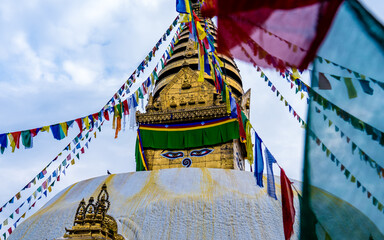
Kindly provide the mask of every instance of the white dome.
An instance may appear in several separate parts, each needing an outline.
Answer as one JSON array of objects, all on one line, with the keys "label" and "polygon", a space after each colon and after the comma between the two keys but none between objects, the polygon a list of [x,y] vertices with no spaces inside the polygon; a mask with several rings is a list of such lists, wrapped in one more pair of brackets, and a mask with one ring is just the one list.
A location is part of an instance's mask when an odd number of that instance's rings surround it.
[{"label": "white dome", "polygon": [[[115,218],[119,226],[119,232],[127,239],[284,239],[279,180],[276,176],[276,191],[278,200],[273,199],[267,195],[266,188],[260,188],[256,185],[253,173],[234,170],[187,168],[176,168],[155,171],[126,173],[99,177],[79,182],[65,189],[48,202],[42,209],[22,223],[11,235],[9,239],[40,239],[48,239],[61,238],[65,232],[65,227],[72,228],[75,212],[81,199],[97,195],[103,183],[107,184],[111,205],[108,214]],[[291,239],[298,239],[299,203],[295,192],[296,222],[294,226],[295,233]]]}]

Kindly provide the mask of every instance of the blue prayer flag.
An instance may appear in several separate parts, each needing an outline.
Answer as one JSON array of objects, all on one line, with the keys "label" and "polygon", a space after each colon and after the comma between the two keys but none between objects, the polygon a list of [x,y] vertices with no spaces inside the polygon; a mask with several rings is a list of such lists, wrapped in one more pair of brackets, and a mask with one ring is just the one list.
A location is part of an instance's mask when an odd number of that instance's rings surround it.
[{"label": "blue prayer flag", "polygon": [[263,187],[263,173],[264,165],[263,161],[262,150],[261,145],[262,141],[259,137],[257,133],[255,131],[255,143],[254,166],[255,170],[254,175],[256,177],[257,183],[258,186]]},{"label": "blue prayer flag", "polygon": [[276,160],[267,148],[266,147],[264,153],[265,155],[267,171],[267,184],[268,182],[267,189],[268,195],[273,198],[277,200],[276,194],[275,191],[275,184],[273,170],[273,163],[276,163]]},{"label": "blue prayer flag", "polygon": [[8,144],[8,140],[7,135],[5,132],[4,134],[0,134],[0,145],[2,148],[6,148]]},{"label": "blue prayer flag", "polygon": [[176,0],[176,11],[180,13],[188,13],[186,7],[185,0]]}]

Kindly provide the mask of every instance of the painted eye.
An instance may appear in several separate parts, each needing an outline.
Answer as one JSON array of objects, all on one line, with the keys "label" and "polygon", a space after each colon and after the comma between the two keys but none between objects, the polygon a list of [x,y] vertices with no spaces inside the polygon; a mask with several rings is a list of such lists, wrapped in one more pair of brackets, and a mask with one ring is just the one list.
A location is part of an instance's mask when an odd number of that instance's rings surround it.
[{"label": "painted eye", "polygon": [[196,150],[191,151],[190,154],[191,157],[200,157],[205,156],[209,154],[213,151],[213,149],[209,149],[205,148],[204,149]]},{"label": "painted eye", "polygon": [[162,154],[160,154],[164,157],[170,159],[175,159],[180,158],[184,156],[184,153],[182,152],[167,152]]}]

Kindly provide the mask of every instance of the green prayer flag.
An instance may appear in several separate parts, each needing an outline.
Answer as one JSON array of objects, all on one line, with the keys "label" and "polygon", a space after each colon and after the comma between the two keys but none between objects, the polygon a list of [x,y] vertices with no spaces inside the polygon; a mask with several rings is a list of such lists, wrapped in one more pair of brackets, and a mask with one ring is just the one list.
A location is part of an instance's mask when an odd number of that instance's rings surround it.
[{"label": "green prayer flag", "polygon": [[355,98],[357,97],[357,93],[355,88],[352,82],[352,78],[350,78],[344,77],[344,82],[347,88],[348,94],[348,96],[350,99]]},{"label": "green prayer flag", "polygon": [[21,134],[22,143],[26,149],[31,148],[32,146],[32,138],[30,130],[24,130],[26,131],[22,131]]},{"label": "green prayer flag", "polygon": [[153,71],[153,75],[156,82],[158,80],[158,76],[156,71]]},{"label": "green prayer flag", "polygon": [[143,99],[144,97],[143,93],[141,89],[141,87],[139,87],[138,90],[138,97],[139,99]]}]

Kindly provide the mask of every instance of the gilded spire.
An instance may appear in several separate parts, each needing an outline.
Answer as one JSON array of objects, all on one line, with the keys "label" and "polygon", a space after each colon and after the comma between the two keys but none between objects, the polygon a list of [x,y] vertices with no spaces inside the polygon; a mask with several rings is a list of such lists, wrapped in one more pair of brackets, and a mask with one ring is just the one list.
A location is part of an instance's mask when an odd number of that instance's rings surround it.
[{"label": "gilded spire", "polygon": [[89,198],[88,204],[87,205],[84,199],[82,199],[76,211],[74,222],[72,229],[65,228],[66,232],[63,239],[80,240],[102,239],[109,240],[123,240],[124,238],[117,233],[117,224],[113,217],[106,214],[110,206],[109,195],[106,184],[103,184],[101,191],[98,195],[96,203],[93,197]]}]

